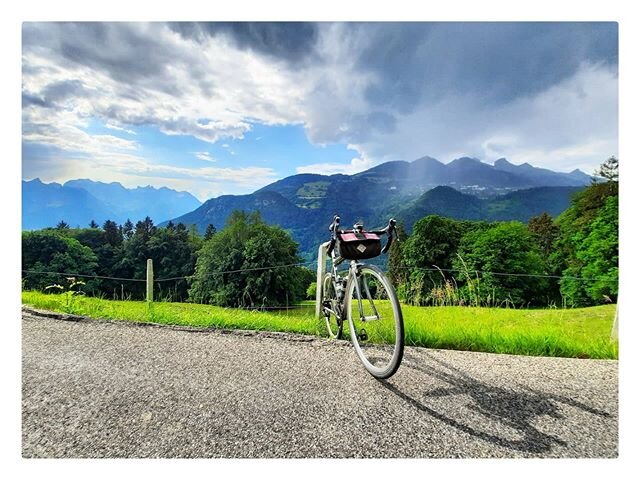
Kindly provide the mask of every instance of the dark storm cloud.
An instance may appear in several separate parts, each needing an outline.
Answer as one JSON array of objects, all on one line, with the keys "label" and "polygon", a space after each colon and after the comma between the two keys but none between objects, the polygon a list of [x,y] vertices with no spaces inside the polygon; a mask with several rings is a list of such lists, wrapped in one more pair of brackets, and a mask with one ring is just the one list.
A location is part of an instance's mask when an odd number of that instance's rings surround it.
[{"label": "dark storm cloud", "polygon": [[48,105],[46,101],[42,98],[38,96],[23,92],[22,95],[22,107],[25,108],[31,106],[37,106],[46,108]]},{"label": "dark storm cloud", "polygon": [[56,61],[62,66],[84,66],[100,71],[125,84],[135,83],[159,90],[169,94],[179,95],[180,87],[167,72],[168,66],[184,64],[190,60],[170,45],[157,33],[162,26],[157,24],[115,23],[83,22],[65,23],[57,22],[37,23],[25,22],[23,26],[23,52],[47,52],[47,56]]},{"label": "dark storm cloud", "polygon": [[37,94],[23,91],[22,100],[24,107],[34,105],[47,108],[51,108],[62,103],[66,100],[81,97],[89,96],[90,94],[79,80],[64,80],[49,84]]},{"label": "dark storm cloud", "polygon": [[377,72],[381,81],[367,89],[367,97],[374,105],[391,107],[405,112],[422,102],[432,102],[447,95],[468,95],[498,104],[509,102],[517,97],[535,94],[567,78],[576,72],[583,62],[602,63],[617,68],[618,54],[617,23],[469,23],[360,23],[351,25],[351,35],[362,37],[364,46],[358,54],[358,63],[362,69]]},{"label": "dark storm cloud", "polygon": [[224,35],[232,39],[239,48],[250,49],[258,53],[265,54],[281,59],[293,62],[310,59],[318,36],[318,25],[313,23],[299,22],[171,22],[169,27],[184,37],[199,41],[203,40],[210,36]]}]

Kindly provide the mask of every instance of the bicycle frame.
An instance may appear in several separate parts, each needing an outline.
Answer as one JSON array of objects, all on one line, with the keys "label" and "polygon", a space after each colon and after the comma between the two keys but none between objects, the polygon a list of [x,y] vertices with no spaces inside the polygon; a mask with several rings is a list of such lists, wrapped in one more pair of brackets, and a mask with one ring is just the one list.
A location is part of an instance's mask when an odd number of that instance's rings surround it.
[{"label": "bicycle frame", "polygon": [[[355,284],[355,289],[357,297],[360,319],[363,322],[375,320],[379,320],[380,316],[376,308],[371,295],[368,284],[363,283],[366,296],[375,315],[365,316],[362,304],[362,292],[360,282],[357,271],[360,266],[365,265],[355,260],[351,260],[346,280],[348,284],[349,277],[353,277]],[[334,248],[331,253],[331,277],[334,287],[334,291],[338,292],[338,281],[342,282],[343,278],[337,273],[337,267],[345,260],[337,256]],[[341,313],[340,318],[342,321],[346,321],[344,307],[346,303],[346,291],[343,291],[342,299],[340,298]],[[331,311],[338,318],[337,312]]]}]

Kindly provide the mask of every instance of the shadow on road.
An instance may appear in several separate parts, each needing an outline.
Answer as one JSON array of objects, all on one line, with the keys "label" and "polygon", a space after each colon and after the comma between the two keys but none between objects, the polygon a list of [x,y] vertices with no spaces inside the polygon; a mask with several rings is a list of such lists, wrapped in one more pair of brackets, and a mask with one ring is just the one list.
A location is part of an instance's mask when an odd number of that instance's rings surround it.
[{"label": "shadow on road", "polygon": [[523,391],[518,392],[486,384],[441,360],[429,355],[427,361],[405,353],[403,367],[419,371],[449,384],[446,388],[435,388],[424,393],[425,397],[440,397],[456,395],[466,395],[472,400],[468,408],[492,420],[497,421],[517,431],[522,437],[517,440],[504,438],[496,434],[477,429],[458,419],[451,418],[404,392],[398,386],[386,381],[380,382],[385,388],[423,412],[461,431],[490,443],[513,450],[537,454],[543,454],[551,450],[554,445],[568,446],[564,440],[540,431],[532,425],[534,418],[544,415],[560,420],[563,418],[556,403],[562,403],[601,417],[611,417],[609,413],[596,409],[570,398],[552,394],[537,392],[527,387],[518,387]]}]

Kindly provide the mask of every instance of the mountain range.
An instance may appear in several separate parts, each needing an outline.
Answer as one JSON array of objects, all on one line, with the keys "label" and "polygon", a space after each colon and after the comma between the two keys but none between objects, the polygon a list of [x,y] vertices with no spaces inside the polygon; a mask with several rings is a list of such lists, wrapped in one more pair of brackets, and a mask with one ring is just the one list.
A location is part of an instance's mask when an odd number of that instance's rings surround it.
[{"label": "mountain range", "polygon": [[458,158],[446,164],[430,157],[423,157],[411,162],[394,161],[381,164],[355,175],[298,174],[284,178],[247,195],[225,195],[210,199],[202,204],[191,194],[166,188],[140,187],[129,189],[116,182],[110,183],[97,182],[86,179],[70,180],[63,184],[42,182],[38,179],[22,182],[23,229],[35,229],[52,226],[63,220],[71,226],[87,226],[92,219],[101,225],[107,218],[123,224],[128,218],[134,222],[148,216],[161,226],[170,220],[196,226],[202,234],[209,223],[221,230],[232,210],[259,211],[266,222],[286,228],[298,243],[303,257],[313,258],[317,245],[327,239],[327,227],[334,214],[340,214],[346,227],[360,220],[368,227],[384,226],[390,216],[400,220],[409,232],[417,220],[431,213],[457,219],[478,220],[517,220],[525,222],[530,218],[546,211],[555,217],[569,206],[571,195],[592,182],[592,177],[578,170],[566,173],[535,167],[527,163],[516,165],[501,157],[491,165],[469,157]]},{"label": "mountain range", "polygon": [[445,165],[432,157],[423,157],[412,162],[402,161],[387,162],[355,175],[298,174],[277,181],[248,195],[226,195],[210,199],[194,210],[173,219],[174,223],[195,224],[202,233],[209,223],[221,229],[232,210],[259,211],[266,222],[286,228],[299,244],[303,257],[312,259],[318,244],[328,239],[327,227],[334,214],[340,214],[346,227],[360,220],[368,227],[384,226],[390,216],[402,221],[409,232],[415,221],[429,214],[437,214],[458,219],[481,220],[517,220],[525,222],[530,218],[546,211],[555,217],[569,206],[571,195],[592,182],[592,177],[578,170],[568,173],[556,172],[527,164],[515,165],[502,158],[491,165],[469,157],[459,158]]},{"label": "mountain range", "polygon": [[180,192],[164,187],[158,189],[149,186],[129,189],[116,182],[110,183],[97,182],[86,179],[70,180],[63,184],[55,183],[44,183],[39,178],[22,182],[22,230],[30,230],[55,226],[59,221],[64,221],[72,227],[87,227],[92,220],[101,225],[107,218],[122,224],[128,219],[135,222],[148,216],[157,222],[173,218],[196,208],[202,203],[188,192]]}]

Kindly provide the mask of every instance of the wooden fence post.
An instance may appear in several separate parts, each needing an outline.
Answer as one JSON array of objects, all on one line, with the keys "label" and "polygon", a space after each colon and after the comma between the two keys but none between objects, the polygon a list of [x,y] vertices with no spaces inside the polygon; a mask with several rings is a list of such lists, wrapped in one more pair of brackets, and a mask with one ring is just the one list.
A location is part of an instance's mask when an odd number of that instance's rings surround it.
[{"label": "wooden fence post", "polygon": [[153,263],[152,259],[147,259],[146,285],[146,298],[147,302],[153,302]]}]

